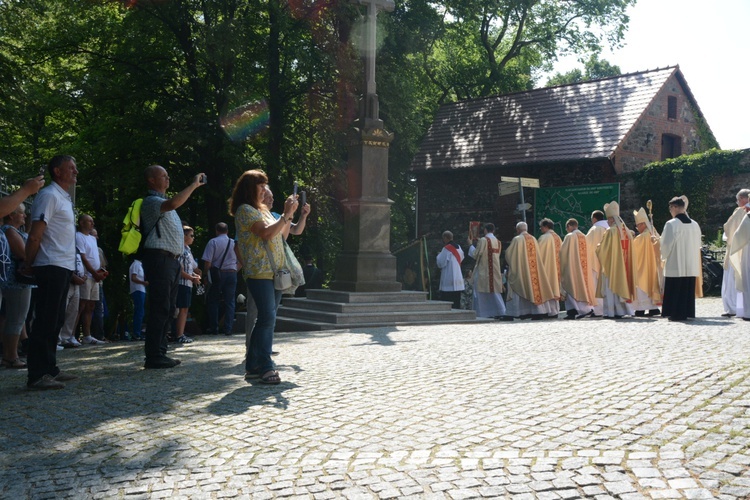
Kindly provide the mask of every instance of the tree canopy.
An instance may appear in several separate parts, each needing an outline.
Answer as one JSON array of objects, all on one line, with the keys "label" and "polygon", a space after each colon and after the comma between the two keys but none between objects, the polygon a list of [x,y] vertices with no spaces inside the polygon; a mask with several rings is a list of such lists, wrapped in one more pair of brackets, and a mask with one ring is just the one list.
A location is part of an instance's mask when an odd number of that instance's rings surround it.
[{"label": "tree canopy", "polygon": [[[265,168],[278,201],[288,194],[295,179],[306,189],[313,210],[304,235],[292,245],[307,245],[323,268],[332,269],[341,241],[340,201],[345,192],[346,133],[357,113],[357,97],[362,89],[362,68],[355,39],[364,8],[351,2],[297,0],[93,0],[84,2],[49,0],[0,0],[0,163],[19,179],[34,172],[55,153],[75,155],[80,169],[77,208],[94,214],[102,233],[102,244],[111,256],[116,252],[120,222],[131,201],[144,193],[143,168],[159,163],[169,170],[173,189],[180,190],[196,172],[206,171],[209,181],[179,212],[197,230],[199,247],[215,223],[228,218],[226,200],[237,177],[248,168]],[[414,188],[407,167],[441,102],[532,88],[539,70],[548,69],[559,54],[598,52],[603,45],[619,44],[628,21],[625,11],[636,0],[450,0],[446,2],[400,0],[394,12],[379,15],[378,87],[383,121],[396,136],[390,151],[390,196],[394,200],[391,244],[398,248],[413,235]]]},{"label": "tree canopy", "polygon": [[606,60],[600,60],[597,54],[593,54],[584,64],[584,72],[577,68],[562,74],[558,72],[548,80],[547,86],[552,86],[576,83],[620,75],[621,73],[619,66],[613,65]]}]

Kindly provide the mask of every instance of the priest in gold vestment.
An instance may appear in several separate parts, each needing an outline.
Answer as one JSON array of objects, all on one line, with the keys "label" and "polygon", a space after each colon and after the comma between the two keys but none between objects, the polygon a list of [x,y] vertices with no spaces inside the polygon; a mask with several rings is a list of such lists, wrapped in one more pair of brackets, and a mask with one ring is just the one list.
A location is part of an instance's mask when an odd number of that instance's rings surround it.
[{"label": "priest in gold vestment", "polygon": [[554,230],[554,223],[550,218],[545,218],[540,221],[540,228],[541,234],[538,240],[539,250],[544,270],[548,276],[550,285],[552,289],[553,297],[547,302],[548,314],[550,317],[559,315],[560,295],[560,251],[562,244],[562,240]]},{"label": "priest in gold vestment", "polygon": [[635,297],[632,305],[636,316],[656,316],[660,315],[659,307],[662,303],[663,273],[659,240],[660,236],[650,222],[645,210],[641,207],[638,211],[633,212],[637,229],[639,233],[633,240],[633,269],[635,289]]},{"label": "priest in gold vestment", "polygon": [[555,297],[550,282],[550,276],[543,267],[537,240],[527,232],[528,227],[525,222],[519,222],[516,227],[517,236],[513,238],[506,252],[505,256],[508,267],[508,298],[506,306],[509,315],[523,319],[543,319],[551,317],[547,302]]},{"label": "priest in gold vestment", "polygon": [[[595,295],[601,272],[601,266],[596,255],[596,249],[601,242],[609,226],[604,213],[600,210],[594,210],[591,215],[591,223],[592,225],[586,235],[586,241],[591,275],[591,281]],[[596,300],[593,306],[593,317],[601,317],[603,314],[603,298],[595,296]]]},{"label": "priest in gold vestment", "polygon": [[573,320],[594,315],[593,305],[596,303],[595,288],[592,281],[592,277],[589,253],[587,247],[587,238],[578,228],[578,222],[574,217],[566,222],[566,229],[567,233],[562,243],[560,252],[561,284],[561,291],[565,298],[565,305],[567,314],[564,319]]},{"label": "priest in gold vestment", "polygon": [[601,274],[597,287],[597,297],[603,297],[603,312],[605,317],[613,319],[619,319],[626,315],[633,315],[633,311],[630,305],[634,297],[634,285],[632,267],[633,258],[632,253],[632,233],[620,216],[619,204],[613,201],[603,207],[609,226],[603,238],[596,251],[597,257],[601,266]]},{"label": "priest in gold vestment", "polygon": [[494,235],[495,226],[491,222],[484,225],[485,235],[478,239],[476,247],[472,245],[469,249],[469,256],[476,260],[473,273],[474,287],[474,307],[477,317],[499,318],[506,316],[506,307],[501,295],[503,291],[502,274],[500,263],[501,243]]}]

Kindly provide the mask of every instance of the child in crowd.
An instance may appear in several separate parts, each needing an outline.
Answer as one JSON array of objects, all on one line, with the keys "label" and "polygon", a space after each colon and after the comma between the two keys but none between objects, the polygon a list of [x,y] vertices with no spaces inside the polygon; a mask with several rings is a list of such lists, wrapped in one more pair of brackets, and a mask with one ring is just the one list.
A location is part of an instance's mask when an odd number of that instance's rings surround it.
[{"label": "child in crowd", "polygon": [[148,283],[145,279],[142,262],[136,258],[131,265],[129,270],[130,280],[130,293],[133,303],[133,318],[131,339],[136,340],[144,340],[142,329],[145,311],[145,307],[146,287]]}]

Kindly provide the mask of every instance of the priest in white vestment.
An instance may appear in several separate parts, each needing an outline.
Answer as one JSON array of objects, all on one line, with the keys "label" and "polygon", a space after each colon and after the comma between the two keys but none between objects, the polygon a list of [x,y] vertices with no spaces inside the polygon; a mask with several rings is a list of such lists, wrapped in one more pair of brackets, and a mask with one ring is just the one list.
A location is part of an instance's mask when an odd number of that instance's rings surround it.
[{"label": "priest in white vestment", "polygon": [[[743,269],[735,267],[730,258],[731,254],[741,252],[744,256],[744,249],[739,247],[734,241],[734,235],[750,209],[750,189],[741,189],[736,196],[737,207],[723,227],[724,231],[723,238],[726,243],[726,251],[723,263],[724,268],[721,293],[724,310],[723,317],[732,317],[736,315],[744,316],[743,276],[750,276],[750,269]],[[738,261],[742,261],[741,256]]]},{"label": "priest in white vestment", "polygon": [[669,203],[669,210],[673,218],[666,223],[661,238],[661,255],[664,262],[664,269],[665,281],[662,314],[671,321],[683,321],[688,319],[695,318],[695,304],[696,292],[700,290],[700,279],[702,275],[701,230],[698,224],[687,215],[688,199],[684,196],[672,198]]},{"label": "priest in white vestment", "polygon": [[449,231],[445,231],[442,235],[444,246],[440,253],[437,255],[436,262],[438,267],[441,271],[439,288],[441,300],[450,301],[453,309],[461,309],[461,295],[464,289],[464,281],[463,274],[461,270],[461,264],[464,258],[464,253],[460,246],[453,241],[453,233]]}]

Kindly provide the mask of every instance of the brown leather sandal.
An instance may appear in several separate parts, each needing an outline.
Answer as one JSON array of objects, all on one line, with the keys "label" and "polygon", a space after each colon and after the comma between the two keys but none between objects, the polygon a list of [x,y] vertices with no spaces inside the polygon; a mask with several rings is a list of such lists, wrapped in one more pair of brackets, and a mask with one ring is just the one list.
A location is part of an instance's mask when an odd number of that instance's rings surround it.
[{"label": "brown leather sandal", "polygon": [[272,370],[265,373],[260,379],[260,383],[264,384],[273,385],[278,385],[281,381],[280,377],[277,371]]}]

